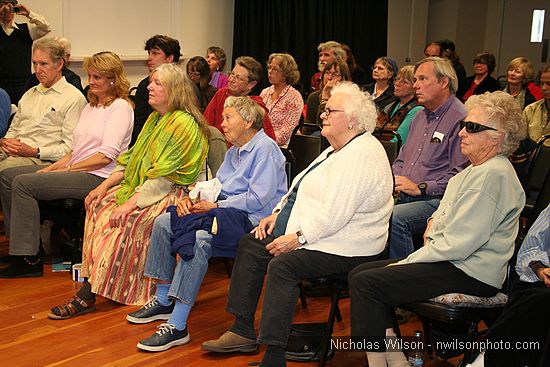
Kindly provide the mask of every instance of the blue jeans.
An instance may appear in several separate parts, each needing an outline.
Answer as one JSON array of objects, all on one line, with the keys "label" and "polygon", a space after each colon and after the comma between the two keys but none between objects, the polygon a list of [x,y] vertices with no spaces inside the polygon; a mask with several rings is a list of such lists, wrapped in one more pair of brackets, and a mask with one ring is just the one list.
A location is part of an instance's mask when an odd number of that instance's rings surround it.
[{"label": "blue jeans", "polygon": [[192,306],[195,301],[201,285],[208,268],[208,261],[211,256],[211,246],[210,244],[212,237],[207,231],[202,230],[196,231],[196,240],[194,248],[194,257],[188,261],[178,260],[171,254],[171,246],[173,233],[170,224],[170,213],[166,213],[156,218],[151,237],[151,242],[146,261],[144,274],[149,277],[160,280],[171,282],[168,294],[169,296]]},{"label": "blue jeans", "polygon": [[426,228],[427,220],[439,206],[440,198],[426,197],[416,197],[400,195],[399,201],[394,207],[391,228],[391,235],[389,249],[389,259],[403,258],[415,251],[414,247],[413,236],[422,235]]}]

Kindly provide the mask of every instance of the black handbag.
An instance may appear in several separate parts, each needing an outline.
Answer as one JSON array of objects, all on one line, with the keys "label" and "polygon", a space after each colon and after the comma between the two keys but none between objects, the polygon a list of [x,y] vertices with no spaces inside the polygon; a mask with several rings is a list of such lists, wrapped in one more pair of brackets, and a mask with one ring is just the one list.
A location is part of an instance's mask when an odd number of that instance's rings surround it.
[{"label": "black handbag", "polygon": [[[303,324],[292,324],[291,330],[287,345],[285,356],[286,360],[302,362],[319,361],[322,344],[327,332],[327,323],[305,323]],[[329,341],[329,346],[327,351],[326,360],[328,360],[332,358],[334,354],[334,349]]]}]

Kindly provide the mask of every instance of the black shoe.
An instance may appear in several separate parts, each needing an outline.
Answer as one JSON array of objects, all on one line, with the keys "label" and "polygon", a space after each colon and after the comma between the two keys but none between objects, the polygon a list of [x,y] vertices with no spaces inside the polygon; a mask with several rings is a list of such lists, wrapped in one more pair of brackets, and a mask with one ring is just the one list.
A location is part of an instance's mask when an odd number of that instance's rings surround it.
[{"label": "black shoe", "polygon": [[174,324],[164,323],[158,326],[158,331],[150,337],[141,341],[137,345],[137,347],[142,350],[154,352],[164,351],[172,347],[185,344],[190,341],[190,337],[186,327],[183,331],[177,330]]},{"label": "black shoe", "polygon": [[39,277],[43,275],[43,265],[41,257],[37,256],[12,256],[12,260],[11,264],[6,267],[0,269],[0,278],[18,278],[35,277]]},{"label": "black shoe", "polygon": [[160,304],[156,296],[152,296],[154,297],[146,304],[142,308],[127,315],[127,320],[132,323],[139,324],[143,324],[159,320],[168,320],[175,306],[175,302],[171,302],[171,304],[167,306],[164,306]]}]

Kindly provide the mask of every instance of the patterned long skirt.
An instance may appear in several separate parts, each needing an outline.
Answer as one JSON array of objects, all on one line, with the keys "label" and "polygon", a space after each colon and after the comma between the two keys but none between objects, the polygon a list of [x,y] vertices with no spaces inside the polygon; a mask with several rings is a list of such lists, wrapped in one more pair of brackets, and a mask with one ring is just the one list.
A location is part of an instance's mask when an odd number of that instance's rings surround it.
[{"label": "patterned long skirt", "polygon": [[109,191],[103,200],[94,210],[87,212],[83,242],[82,275],[89,278],[93,293],[127,305],[141,305],[147,302],[155,290],[150,278],[144,277],[144,268],[154,221],[156,217],[165,212],[167,207],[174,204],[185,196],[188,191],[180,186],[174,189],[162,200],[146,208],[134,210],[127,218],[123,226],[113,229],[108,222],[111,214],[118,206],[115,199],[115,194],[119,187],[117,186]]}]

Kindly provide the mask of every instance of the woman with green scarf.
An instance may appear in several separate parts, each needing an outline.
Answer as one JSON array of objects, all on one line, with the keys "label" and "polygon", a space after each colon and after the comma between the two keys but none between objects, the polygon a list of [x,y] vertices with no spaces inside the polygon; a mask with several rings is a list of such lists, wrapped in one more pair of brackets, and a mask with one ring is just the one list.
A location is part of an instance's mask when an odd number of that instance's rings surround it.
[{"label": "woman with green scarf", "polygon": [[99,295],[127,305],[141,305],[147,302],[154,289],[150,279],[144,278],[143,272],[154,219],[188,193],[187,186],[195,182],[204,164],[208,150],[208,132],[207,125],[196,103],[192,84],[182,68],[173,64],[160,65],[151,75],[149,87],[149,103],[155,110],[148,118],[134,146],[119,157],[113,173],[86,197],[85,202],[87,212],[83,245],[82,277],[88,277],[88,282],[65,304],[52,308],[49,317],[57,319],[69,318],[95,310],[95,295]]}]

